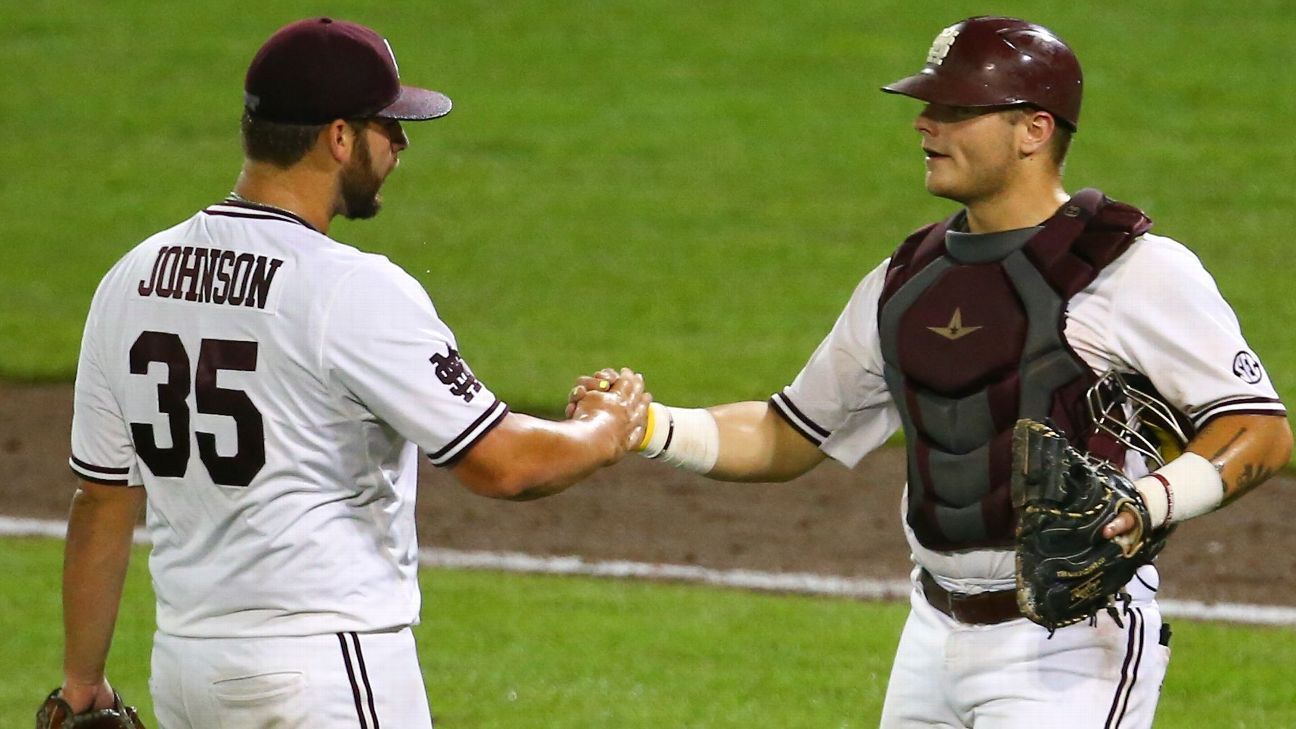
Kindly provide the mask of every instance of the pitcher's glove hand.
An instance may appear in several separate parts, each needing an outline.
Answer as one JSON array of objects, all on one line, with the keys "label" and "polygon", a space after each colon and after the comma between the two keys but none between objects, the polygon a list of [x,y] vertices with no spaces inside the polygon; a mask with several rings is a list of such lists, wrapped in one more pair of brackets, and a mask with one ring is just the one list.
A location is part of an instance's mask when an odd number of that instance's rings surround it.
[{"label": "pitcher's glove hand", "polygon": [[[1090,618],[1102,609],[1113,607],[1118,594],[1140,566],[1149,563],[1164,546],[1169,529],[1150,530],[1147,507],[1129,479],[1108,463],[1088,457],[1068,444],[1064,436],[1043,423],[1024,419],[1017,422],[1013,438],[1012,496],[1018,522],[1016,533],[1016,582],[1018,607],[1027,618],[1051,631]],[[1102,531],[1122,511],[1130,512],[1137,522],[1133,531],[1114,539],[1103,538]]]},{"label": "pitcher's glove hand", "polygon": [[134,707],[126,706],[119,695],[114,692],[114,707],[110,709],[95,710],[74,714],[69,706],[59,695],[59,690],[55,689],[45,700],[36,714],[36,729],[145,729]]}]

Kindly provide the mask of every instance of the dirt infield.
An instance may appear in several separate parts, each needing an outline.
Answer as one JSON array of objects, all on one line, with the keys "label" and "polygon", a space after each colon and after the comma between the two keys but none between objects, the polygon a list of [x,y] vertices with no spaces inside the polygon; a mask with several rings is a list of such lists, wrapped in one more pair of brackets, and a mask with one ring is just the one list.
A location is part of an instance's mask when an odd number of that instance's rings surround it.
[{"label": "dirt infield", "polygon": [[[423,469],[418,510],[422,546],[496,550],[777,571],[801,571],[853,577],[904,578],[909,558],[898,522],[899,493],[903,482],[903,453],[890,449],[872,455],[852,471],[831,462],[788,484],[719,484],[633,457],[559,496],[528,503],[497,502],[469,494],[444,473],[429,466]],[[1163,574],[1163,598],[1296,605],[1296,479],[1285,475],[1223,511],[1182,526],[1159,561]],[[76,481],[66,465],[72,394],[69,385],[0,385],[0,490],[8,515],[56,518],[64,514]]]}]

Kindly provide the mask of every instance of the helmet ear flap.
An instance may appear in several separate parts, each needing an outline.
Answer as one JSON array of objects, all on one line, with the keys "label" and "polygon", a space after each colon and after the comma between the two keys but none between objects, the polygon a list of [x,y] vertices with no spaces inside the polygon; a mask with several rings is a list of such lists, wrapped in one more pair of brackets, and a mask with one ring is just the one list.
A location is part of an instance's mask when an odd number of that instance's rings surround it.
[{"label": "helmet ear flap", "polygon": [[1183,453],[1187,443],[1195,433],[1190,420],[1166,401],[1144,377],[1124,375],[1113,369],[1104,373],[1086,393],[1086,407],[1096,430],[1109,435],[1122,445],[1141,454],[1157,467],[1163,466]]}]

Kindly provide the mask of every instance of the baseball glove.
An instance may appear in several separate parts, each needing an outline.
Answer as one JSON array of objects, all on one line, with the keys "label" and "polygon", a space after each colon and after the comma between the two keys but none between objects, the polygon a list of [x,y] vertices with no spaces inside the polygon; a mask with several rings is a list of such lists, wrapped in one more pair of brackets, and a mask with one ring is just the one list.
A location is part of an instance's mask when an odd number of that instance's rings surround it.
[{"label": "baseball glove", "polygon": [[126,706],[119,695],[114,692],[114,708],[97,710],[74,714],[69,706],[59,695],[59,690],[55,689],[45,700],[36,714],[36,729],[145,729],[134,707]]},{"label": "baseball glove", "polygon": [[[1095,616],[1101,609],[1113,608],[1118,596],[1139,567],[1150,562],[1164,546],[1169,529],[1150,530],[1146,504],[1129,479],[1107,462],[1091,458],[1069,445],[1064,436],[1043,423],[1025,419],[1017,421],[1013,438],[1012,498],[1018,521],[1016,533],[1016,585],[1019,610],[1029,619],[1051,631]],[[1102,529],[1124,511],[1136,518],[1136,529],[1116,539],[1103,538]]]}]

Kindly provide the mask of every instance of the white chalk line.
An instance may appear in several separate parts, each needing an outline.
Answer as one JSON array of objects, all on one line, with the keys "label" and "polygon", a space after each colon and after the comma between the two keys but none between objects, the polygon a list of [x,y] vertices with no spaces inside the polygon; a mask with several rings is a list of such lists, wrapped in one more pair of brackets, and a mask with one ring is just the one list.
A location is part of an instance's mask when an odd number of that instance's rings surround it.
[{"label": "white chalk line", "polygon": [[[760,591],[873,600],[901,601],[908,598],[911,588],[910,581],[843,577],[806,573],[775,573],[750,570],[721,570],[688,565],[660,564],[625,561],[590,561],[574,556],[539,556],[513,552],[467,551],[428,547],[419,551],[420,564],[431,567],[467,570],[492,570],[519,573],[672,581]],[[1296,625],[1296,607],[1182,600],[1159,600],[1161,611],[1167,617],[1230,622],[1258,625]],[[0,536],[63,538],[66,530],[65,522],[39,519],[0,517]],[[148,544],[148,536],[144,529],[137,529],[134,538],[137,543]]]}]

